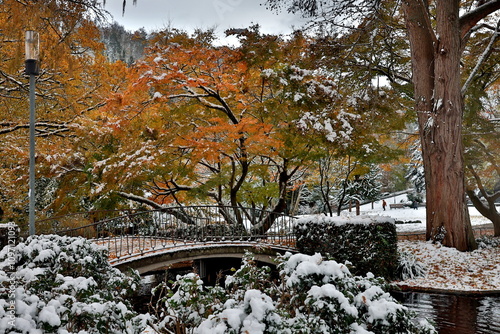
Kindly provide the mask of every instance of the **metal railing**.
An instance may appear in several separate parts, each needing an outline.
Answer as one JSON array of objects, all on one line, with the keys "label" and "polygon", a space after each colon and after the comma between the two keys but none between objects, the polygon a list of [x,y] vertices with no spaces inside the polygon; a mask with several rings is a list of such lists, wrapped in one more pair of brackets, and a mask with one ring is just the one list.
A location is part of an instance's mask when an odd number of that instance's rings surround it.
[{"label": "metal railing", "polygon": [[[36,220],[36,234],[52,234],[61,231],[73,229],[92,224],[105,220],[113,218],[132,214],[138,212],[138,210],[132,209],[123,209],[119,210],[99,210],[84,212],[77,212],[63,215],[53,216],[46,218]],[[28,237],[28,231],[22,231],[21,233],[23,237]]]},{"label": "metal railing", "polygon": [[98,244],[107,247],[111,261],[119,259],[183,246],[224,243],[250,243],[261,246],[270,246],[284,249],[295,250],[294,218],[283,214],[250,208],[215,206],[187,206],[185,207],[168,207],[163,209],[140,212],[131,212],[120,216],[89,223],[85,221],[80,226],[62,226],[55,224],[55,228],[52,233],[69,236],[79,236],[91,239]]}]

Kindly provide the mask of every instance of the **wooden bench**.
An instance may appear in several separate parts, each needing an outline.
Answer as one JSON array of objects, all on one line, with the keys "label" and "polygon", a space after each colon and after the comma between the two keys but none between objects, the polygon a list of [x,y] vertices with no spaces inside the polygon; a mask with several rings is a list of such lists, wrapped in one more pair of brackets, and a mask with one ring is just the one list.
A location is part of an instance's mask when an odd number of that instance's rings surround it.
[{"label": "wooden bench", "polygon": [[405,204],[403,203],[397,203],[393,204],[389,204],[390,208],[390,209],[403,208],[405,207]]}]

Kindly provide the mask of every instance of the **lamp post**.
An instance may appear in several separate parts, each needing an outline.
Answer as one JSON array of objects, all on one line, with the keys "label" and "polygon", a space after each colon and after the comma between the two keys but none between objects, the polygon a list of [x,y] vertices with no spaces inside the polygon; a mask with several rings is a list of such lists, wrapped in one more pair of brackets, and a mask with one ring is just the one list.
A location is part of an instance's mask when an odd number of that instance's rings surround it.
[{"label": "lamp post", "polygon": [[29,76],[30,80],[29,95],[30,112],[29,135],[29,148],[30,152],[29,157],[29,234],[34,236],[35,232],[35,151],[35,76],[39,74],[39,40],[37,32],[31,30],[26,31],[25,40],[25,74]]}]

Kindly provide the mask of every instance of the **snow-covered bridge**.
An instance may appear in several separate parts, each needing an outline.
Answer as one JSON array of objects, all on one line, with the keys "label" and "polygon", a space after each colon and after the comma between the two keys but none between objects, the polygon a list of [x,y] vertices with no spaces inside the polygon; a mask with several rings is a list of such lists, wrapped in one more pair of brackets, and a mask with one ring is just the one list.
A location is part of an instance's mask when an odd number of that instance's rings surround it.
[{"label": "snow-covered bridge", "polygon": [[184,206],[182,207],[170,207],[158,210],[129,213],[115,217],[70,227],[61,219],[52,219],[52,230],[59,235],[83,236],[108,249],[110,263],[120,269],[133,268],[142,273],[155,271],[176,263],[195,260],[214,258],[241,257],[247,251],[251,251],[259,261],[270,262],[277,254],[287,251],[296,252],[293,226],[294,218],[280,213],[250,208],[213,206]]}]

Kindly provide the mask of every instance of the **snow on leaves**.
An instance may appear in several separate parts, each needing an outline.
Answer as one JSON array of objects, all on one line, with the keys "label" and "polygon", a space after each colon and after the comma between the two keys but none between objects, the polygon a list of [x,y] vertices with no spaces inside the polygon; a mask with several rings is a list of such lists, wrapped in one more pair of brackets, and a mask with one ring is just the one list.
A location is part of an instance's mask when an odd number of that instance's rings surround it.
[{"label": "snow on leaves", "polygon": [[[288,253],[279,259],[280,278],[276,281],[271,280],[269,267],[258,268],[249,253],[244,257],[242,267],[231,276],[227,276],[224,287],[202,287],[198,276],[194,274],[178,277],[173,287],[174,291],[162,301],[170,310],[170,314],[178,315],[160,323],[168,329],[184,325],[197,334],[229,333],[338,333],[436,333],[428,323],[416,325],[412,322],[412,315],[405,307],[399,304],[379,285],[379,281],[371,275],[364,277],[353,277],[345,265],[326,260],[318,254],[311,256],[300,254],[293,255]],[[180,298],[179,291],[191,291],[191,297],[195,297],[197,303],[188,302],[190,298]],[[189,319],[180,314],[191,315]]]},{"label": "snow on leaves", "polygon": [[[123,334],[140,333],[145,326],[146,316],[139,316],[132,309],[126,298],[137,286],[139,278],[135,274],[131,277],[124,275],[107,263],[107,255],[102,248],[81,238],[74,238],[54,236],[35,236],[27,239],[10,250],[6,246],[0,253],[0,333],[41,333],[46,332],[62,334],[81,333],[108,333]],[[12,272],[6,271],[11,265],[8,253],[13,251],[16,256],[14,265],[17,269]],[[11,321],[10,302],[15,297],[14,321]],[[15,287],[15,293],[10,293],[11,287]]]}]

